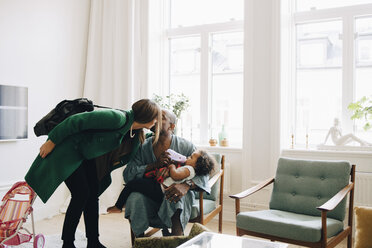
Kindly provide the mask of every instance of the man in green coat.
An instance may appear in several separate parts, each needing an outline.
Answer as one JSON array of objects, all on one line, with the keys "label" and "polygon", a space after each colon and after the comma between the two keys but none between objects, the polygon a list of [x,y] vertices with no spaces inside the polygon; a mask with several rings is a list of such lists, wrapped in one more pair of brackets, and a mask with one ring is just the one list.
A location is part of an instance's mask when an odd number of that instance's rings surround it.
[{"label": "man in green coat", "polygon": [[35,160],[25,177],[26,181],[40,197],[43,202],[47,201],[59,185],[64,181],[69,189],[72,197],[66,213],[62,235],[64,243],[62,248],[74,248],[74,236],[81,214],[84,213],[84,218],[89,247],[105,247],[98,241],[98,197],[111,183],[110,171],[125,165],[134,156],[144,138],[143,128],[151,129],[156,123],[155,144],[158,138],[161,121],[161,110],[155,102],[143,98],[132,105],[132,110],[127,111],[105,110],[82,113],[70,116],[58,125],[49,133],[47,141],[41,146],[39,155]]}]

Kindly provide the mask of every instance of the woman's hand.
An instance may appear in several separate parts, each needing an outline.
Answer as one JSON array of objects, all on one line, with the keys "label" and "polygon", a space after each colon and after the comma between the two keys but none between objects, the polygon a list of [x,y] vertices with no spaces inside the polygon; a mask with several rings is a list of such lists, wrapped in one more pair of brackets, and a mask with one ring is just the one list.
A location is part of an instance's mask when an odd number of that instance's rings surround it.
[{"label": "woman's hand", "polygon": [[55,145],[51,140],[47,140],[40,148],[40,155],[43,159],[44,158],[54,149]]}]

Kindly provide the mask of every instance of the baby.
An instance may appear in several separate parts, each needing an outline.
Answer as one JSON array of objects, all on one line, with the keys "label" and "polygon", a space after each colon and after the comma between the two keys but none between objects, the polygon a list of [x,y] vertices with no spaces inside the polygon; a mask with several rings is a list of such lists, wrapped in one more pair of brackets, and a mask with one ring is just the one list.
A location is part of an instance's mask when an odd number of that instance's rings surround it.
[{"label": "baby", "polygon": [[175,166],[175,163],[168,165],[169,173],[165,178],[157,181],[155,179],[156,172],[146,173],[144,178],[139,179],[135,179],[127,183],[121,193],[115,205],[107,209],[107,213],[117,213],[122,211],[122,209],[125,205],[127,199],[132,192],[139,192],[157,202],[162,202],[164,196],[163,189],[175,183],[181,183],[192,178],[196,175],[208,175],[213,169],[216,161],[205,151],[201,150],[197,150],[187,158],[184,165]]}]

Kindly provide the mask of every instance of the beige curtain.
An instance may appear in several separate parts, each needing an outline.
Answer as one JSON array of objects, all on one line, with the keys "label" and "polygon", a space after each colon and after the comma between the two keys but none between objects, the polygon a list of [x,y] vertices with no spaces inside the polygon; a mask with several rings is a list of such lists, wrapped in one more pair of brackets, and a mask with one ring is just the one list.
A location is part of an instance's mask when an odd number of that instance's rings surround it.
[{"label": "beige curtain", "polygon": [[131,47],[133,19],[133,6],[131,0],[92,0],[91,5],[88,40],[87,51],[87,59],[85,81],[83,95],[91,99],[97,104],[118,108],[128,109],[131,105],[132,99],[132,87],[131,78],[132,66]]}]

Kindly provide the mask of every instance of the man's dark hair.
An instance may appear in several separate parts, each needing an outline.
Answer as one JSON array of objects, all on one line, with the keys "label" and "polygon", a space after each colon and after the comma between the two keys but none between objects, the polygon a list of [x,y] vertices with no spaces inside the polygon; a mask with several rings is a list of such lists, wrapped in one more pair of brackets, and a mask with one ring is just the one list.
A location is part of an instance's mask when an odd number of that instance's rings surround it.
[{"label": "man's dark hair", "polygon": [[200,156],[196,161],[195,172],[196,175],[206,175],[210,173],[214,168],[216,163],[215,159],[205,151],[203,150],[199,150]]}]

